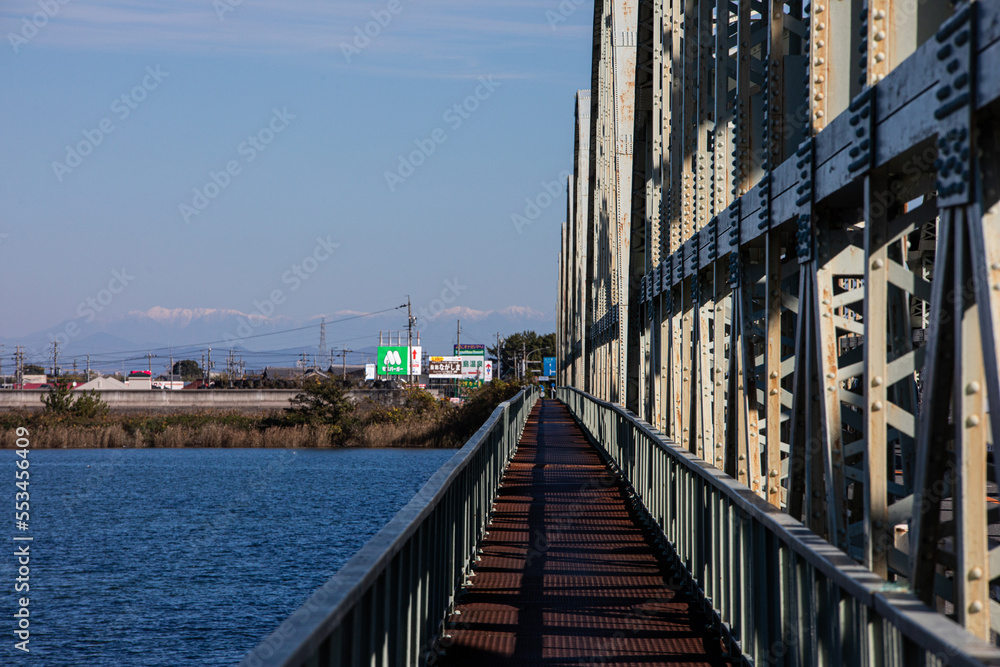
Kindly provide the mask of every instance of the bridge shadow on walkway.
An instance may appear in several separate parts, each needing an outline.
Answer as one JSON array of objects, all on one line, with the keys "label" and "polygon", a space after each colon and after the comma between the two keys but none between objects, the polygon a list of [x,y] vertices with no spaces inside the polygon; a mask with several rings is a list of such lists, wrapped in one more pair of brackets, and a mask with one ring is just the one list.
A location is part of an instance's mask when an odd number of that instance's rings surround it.
[{"label": "bridge shadow on walkway", "polygon": [[553,400],[539,401],[530,415],[515,457],[503,481],[471,585],[458,599],[457,614],[450,617],[446,652],[439,665],[559,665],[582,664],[637,665],[722,665],[721,644],[705,632],[705,620],[694,615],[684,591],[671,584],[666,563],[649,541],[620,484],[613,477],[563,405]]}]

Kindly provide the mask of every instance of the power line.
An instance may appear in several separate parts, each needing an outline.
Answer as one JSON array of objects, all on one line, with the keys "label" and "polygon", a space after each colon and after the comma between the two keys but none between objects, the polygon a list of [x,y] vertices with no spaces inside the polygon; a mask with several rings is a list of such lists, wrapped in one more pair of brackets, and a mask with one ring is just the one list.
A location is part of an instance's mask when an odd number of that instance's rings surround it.
[{"label": "power line", "polygon": [[[164,347],[109,352],[104,354],[111,355],[136,354],[143,353],[143,359],[148,352],[168,350],[172,347],[189,348],[199,348],[211,345],[235,342],[230,340],[223,339],[186,344],[178,346],[162,346]],[[266,333],[249,335],[235,340],[241,341],[266,337],[307,330],[322,326],[323,322],[295,328]],[[406,304],[372,312],[355,315],[324,323],[326,324],[335,324],[376,315],[405,308]],[[86,355],[80,354],[72,358],[81,358]],[[127,361],[132,359],[123,359]]]}]

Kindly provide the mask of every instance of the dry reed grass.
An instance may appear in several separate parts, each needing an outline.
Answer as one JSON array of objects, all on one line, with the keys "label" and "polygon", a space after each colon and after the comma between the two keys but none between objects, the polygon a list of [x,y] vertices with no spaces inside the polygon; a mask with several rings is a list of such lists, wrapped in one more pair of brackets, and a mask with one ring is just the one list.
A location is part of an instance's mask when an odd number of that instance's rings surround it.
[{"label": "dry reed grass", "polygon": [[[119,423],[96,426],[43,425],[32,428],[30,433],[31,447],[37,449],[98,448],[312,448],[332,446],[329,427],[315,425],[273,426],[258,428],[248,428],[226,424],[208,423],[195,426],[169,425],[157,431],[127,430]],[[346,447],[431,447],[440,446],[434,438],[436,422],[432,420],[414,421],[397,424],[386,423],[361,425]],[[13,429],[0,429],[0,449],[13,448],[16,437]]]}]

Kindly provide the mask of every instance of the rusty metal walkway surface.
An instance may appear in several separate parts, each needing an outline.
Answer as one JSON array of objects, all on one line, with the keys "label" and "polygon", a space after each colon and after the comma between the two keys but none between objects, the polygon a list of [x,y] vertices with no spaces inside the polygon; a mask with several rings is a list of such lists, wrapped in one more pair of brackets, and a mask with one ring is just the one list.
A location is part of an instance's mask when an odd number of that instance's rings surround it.
[{"label": "rusty metal walkway surface", "polygon": [[560,402],[545,399],[534,406],[514,458],[505,475],[470,584],[457,600],[455,614],[449,617],[445,653],[438,665],[562,665],[599,663],[613,665],[722,665],[721,643],[707,634],[705,619],[696,616],[682,587],[672,584],[668,566],[631,507],[628,496]]}]

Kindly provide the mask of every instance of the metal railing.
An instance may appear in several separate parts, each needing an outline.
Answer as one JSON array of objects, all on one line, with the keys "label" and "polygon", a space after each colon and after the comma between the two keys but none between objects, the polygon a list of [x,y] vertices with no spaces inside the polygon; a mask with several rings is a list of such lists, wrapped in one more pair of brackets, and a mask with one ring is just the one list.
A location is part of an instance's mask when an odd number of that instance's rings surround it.
[{"label": "metal railing", "polygon": [[408,504],[349,561],[240,663],[247,667],[355,665],[420,665],[433,662],[444,621],[453,608],[455,592],[468,574],[482,538],[504,471],[514,455],[528,415],[538,397],[538,387],[529,387],[496,408],[488,420],[460,451],[438,470]]},{"label": "metal railing", "polygon": [[732,655],[741,657],[743,665],[878,665],[908,667],[919,665],[1000,665],[1000,651],[918,600],[902,585],[885,581],[721,471],[665,439],[652,427],[617,405],[601,401],[574,388],[558,388],[557,397],[566,404],[580,426],[630,488],[690,576],[693,597],[713,618]]}]

